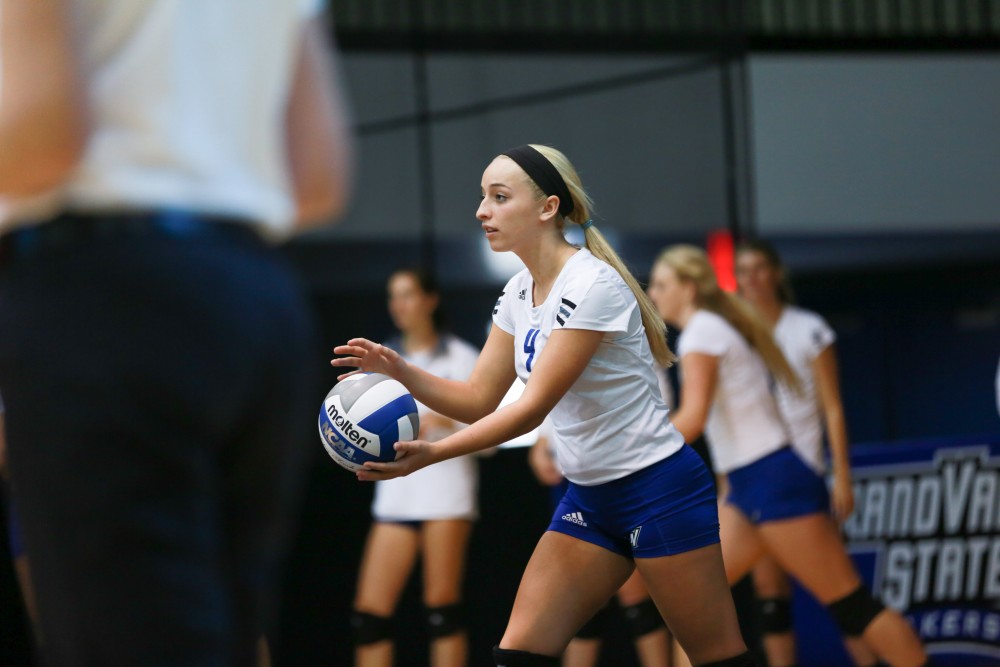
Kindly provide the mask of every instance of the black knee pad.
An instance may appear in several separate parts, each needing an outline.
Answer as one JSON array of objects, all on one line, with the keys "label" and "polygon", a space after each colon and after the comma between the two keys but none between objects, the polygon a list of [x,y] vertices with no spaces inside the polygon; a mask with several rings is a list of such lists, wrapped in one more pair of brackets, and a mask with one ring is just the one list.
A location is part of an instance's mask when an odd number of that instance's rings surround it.
[{"label": "black knee pad", "polygon": [[588,640],[600,638],[604,634],[611,612],[611,604],[609,603],[598,610],[590,620],[575,633],[575,638]]},{"label": "black knee pad", "polygon": [[862,585],[849,595],[828,605],[829,611],[843,634],[850,637],[860,636],[871,622],[885,608],[880,602],[874,599],[866,588]]},{"label": "black knee pad", "polygon": [[379,642],[391,639],[391,618],[375,615],[367,612],[352,610],[350,617],[350,622],[354,644],[360,646]]},{"label": "black knee pad", "polygon": [[791,601],[786,598],[762,598],[757,600],[760,626],[761,633],[765,635],[787,633],[793,631],[793,623],[791,607]]},{"label": "black knee pad", "polygon": [[623,612],[633,638],[637,639],[666,626],[654,602],[650,598],[637,604],[623,607]]},{"label": "black knee pad", "polygon": [[697,667],[756,667],[756,663],[749,651],[747,651],[735,657],[709,663],[704,663]]},{"label": "black knee pad", "polygon": [[560,664],[560,657],[547,656],[523,651],[502,649],[495,645],[493,652],[495,663],[498,667],[558,667]]},{"label": "black knee pad", "polygon": [[431,639],[449,636],[461,632],[465,629],[463,607],[460,603],[426,608],[426,617],[429,635]]}]

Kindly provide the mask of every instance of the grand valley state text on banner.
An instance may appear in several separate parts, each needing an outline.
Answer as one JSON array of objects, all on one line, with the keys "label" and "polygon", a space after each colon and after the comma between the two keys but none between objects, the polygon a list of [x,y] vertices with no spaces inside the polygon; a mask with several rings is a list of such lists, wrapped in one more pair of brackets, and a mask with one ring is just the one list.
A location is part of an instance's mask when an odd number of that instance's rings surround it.
[{"label": "grand valley state text on banner", "polygon": [[[912,623],[932,656],[941,664],[969,667],[1000,664],[1000,435],[987,438],[863,445],[853,447],[852,462],[856,507],[844,530],[850,552],[874,594],[887,605],[898,610]],[[820,609],[804,609],[800,620],[798,607],[809,605],[796,595],[796,630],[802,632],[803,644],[814,645],[804,653],[820,650],[819,644],[840,643],[835,631]],[[830,665],[830,654],[801,655],[803,665]]]}]

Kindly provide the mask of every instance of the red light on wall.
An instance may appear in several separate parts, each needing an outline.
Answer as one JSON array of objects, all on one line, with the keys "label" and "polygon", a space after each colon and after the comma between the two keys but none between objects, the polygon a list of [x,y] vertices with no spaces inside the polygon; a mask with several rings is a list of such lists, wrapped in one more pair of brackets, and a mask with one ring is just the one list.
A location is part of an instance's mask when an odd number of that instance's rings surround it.
[{"label": "red light on wall", "polygon": [[735,292],[737,288],[735,273],[735,249],[732,234],[727,230],[716,230],[708,234],[706,246],[708,258],[716,274],[720,287],[727,292]]}]

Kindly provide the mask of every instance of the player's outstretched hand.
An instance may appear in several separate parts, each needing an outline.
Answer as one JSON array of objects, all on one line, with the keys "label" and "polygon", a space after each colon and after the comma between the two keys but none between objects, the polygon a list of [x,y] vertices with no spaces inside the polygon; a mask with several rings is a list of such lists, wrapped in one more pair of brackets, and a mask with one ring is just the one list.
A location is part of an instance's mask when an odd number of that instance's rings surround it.
[{"label": "player's outstretched hand", "polygon": [[366,462],[363,469],[357,471],[357,478],[362,481],[376,481],[390,479],[407,475],[435,462],[434,449],[430,442],[417,440],[415,441],[402,441],[395,444],[395,450],[402,455],[394,461],[382,463],[374,462]]},{"label": "player's outstretched hand", "polygon": [[359,372],[370,372],[381,373],[397,379],[406,363],[399,354],[385,346],[363,338],[356,338],[348,341],[347,344],[338,346],[333,349],[334,354],[344,355],[331,360],[331,365],[335,367],[353,367],[357,369],[338,376],[338,380],[342,380],[347,377]]}]

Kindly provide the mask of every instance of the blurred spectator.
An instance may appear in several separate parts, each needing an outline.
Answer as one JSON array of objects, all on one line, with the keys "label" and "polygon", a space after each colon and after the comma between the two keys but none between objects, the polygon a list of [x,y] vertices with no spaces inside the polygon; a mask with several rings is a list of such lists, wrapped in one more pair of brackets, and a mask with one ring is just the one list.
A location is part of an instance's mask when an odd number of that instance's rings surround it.
[{"label": "blurred spectator", "polygon": [[289,532],[304,440],[312,417],[313,324],[298,281],[266,239],[276,239],[339,215],[346,205],[351,169],[348,127],[316,0],[214,0],[208,3],[118,0],[0,1],[0,199],[5,200],[0,223],[0,384],[6,401],[10,469],[35,585],[46,662],[59,665],[251,665],[272,608],[273,586]]}]

